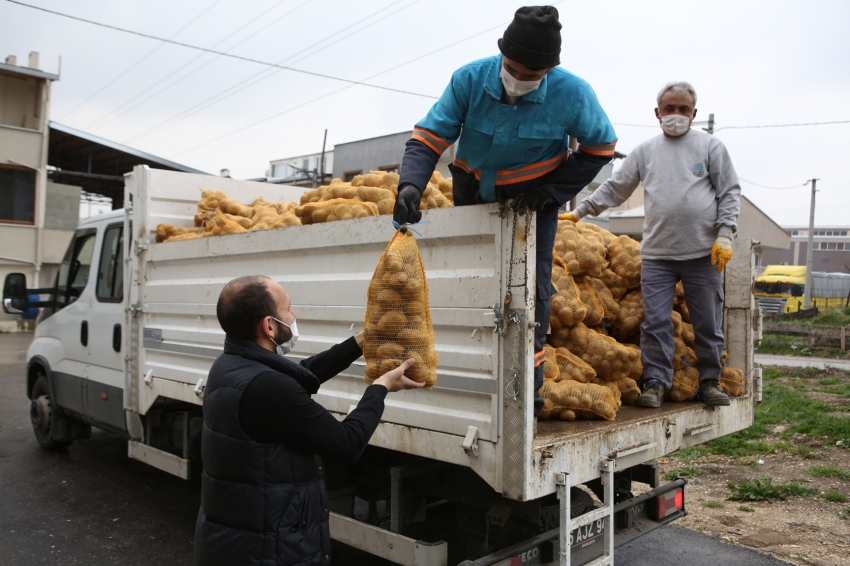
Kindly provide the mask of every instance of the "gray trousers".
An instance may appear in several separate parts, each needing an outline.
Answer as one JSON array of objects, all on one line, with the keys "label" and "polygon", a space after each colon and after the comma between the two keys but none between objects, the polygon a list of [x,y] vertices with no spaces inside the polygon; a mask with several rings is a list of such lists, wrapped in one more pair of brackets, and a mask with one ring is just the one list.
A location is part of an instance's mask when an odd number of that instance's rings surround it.
[{"label": "gray trousers", "polygon": [[681,280],[684,287],[684,293],[695,335],[696,367],[699,371],[701,383],[711,380],[719,380],[721,367],[720,355],[724,344],[722,329],[723,303],[722,274],[717,272],[709,256],[695,259],[678,261],[643,259],[641,271],[641,285],[645,320],[641,326],[641,351],[644,370],[641,382],[656,378],[668,389],[672,386],[674,342],[671,316],[677,283]]}]

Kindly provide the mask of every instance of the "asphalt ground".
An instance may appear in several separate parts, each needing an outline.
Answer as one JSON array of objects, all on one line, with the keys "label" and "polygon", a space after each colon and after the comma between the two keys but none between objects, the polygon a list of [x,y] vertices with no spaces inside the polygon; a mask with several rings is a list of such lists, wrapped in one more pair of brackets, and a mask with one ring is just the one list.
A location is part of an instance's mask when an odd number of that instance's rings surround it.
[{"label": "asphalt ground", "polygon": [[[128,458],[126,441],[93,428],[91,439],[75,442],[66,450],[53,453],[42,450],[35,441],[29,420],[29,402],[25,393],[25,356],[32,334],[0,334],[0,566],[59,565],[192,565],[194,525],[200,499],[200,480],[185,481]],[[634,566],[705,566],[717,564],[746,564],[754,566],[778,566],[786,563],[743,547],[728,544],[690,530],[669,526],[657,530],[617,550],[615,564]],[[334,565],[375,566],[389,563],[334,542]]]}]

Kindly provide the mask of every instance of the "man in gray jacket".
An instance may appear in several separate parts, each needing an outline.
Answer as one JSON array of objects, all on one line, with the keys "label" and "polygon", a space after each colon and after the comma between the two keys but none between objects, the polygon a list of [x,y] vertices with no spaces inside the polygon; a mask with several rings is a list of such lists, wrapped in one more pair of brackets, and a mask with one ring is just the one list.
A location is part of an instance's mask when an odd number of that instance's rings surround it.
[{"label": "man in gray jacket", "polygon": [[596,216],[608,208],[622,204],[641,183],[645,191],[645,220],[643,230],[641,284],[645,320],[641,326],[641,348],[644,371],[641,381],[642,392],[637,402],[638,406],[656,408],[662,403],[664,391],[672,386],[674,345],[671,315],[676,285],[681,279],[695,334],[696,367],[699,371],[701,397],[710,406],[730,405],[729,397],[718,388],[721,368],[720,356],[724,343],[721,326],[723,309],[722,271],[732,254],[731,243],[740,209],[740,185],[729,155],[723,143],[712,135],[690,128],[696,113],[696,92],[688,82],[674,82],[666,85],[658,94],[655,113],[664,133],[637,145],[614,175],[570,213],[574,222],[589,214]]}]

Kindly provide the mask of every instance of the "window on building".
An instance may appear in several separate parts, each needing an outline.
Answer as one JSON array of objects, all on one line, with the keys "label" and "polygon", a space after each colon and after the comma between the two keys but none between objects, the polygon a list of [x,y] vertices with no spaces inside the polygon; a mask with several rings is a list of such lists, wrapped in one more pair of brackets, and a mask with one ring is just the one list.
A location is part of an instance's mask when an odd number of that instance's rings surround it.
[{"label": "window on building", "polygon": [[362,169],[358,170],[347,171],[343,173],[343,180],[344,182],[348,182],[352,181],[355,176],[363,174],[362,173]]},{"label": "window on building", "polygon": [[840,234],[840,236],[845,236],[845,238],[848,234],[848,231],[841,231]]},{"label": "window on building", "polygon": [[795,230],[791,232],[792,237],[793,236],[795,236],[799,235],[799,231],[797,230]]},{"label": "window on building", "polygon": [[844,250],[845,248],[845,243],[837,243],[837,250]]},{"label": "window on building", "polygon": [[386,165],[378,167],[378,170],[388,173],[394,173],[398,174],[400,171],[400,167],[399,163],[394,165]]},{"label": "window on building", "polygon": [[836,244],[835,242],[829,242],[828,245],[827,249],[831,250],[835,250],[837,249]]},{"label": "window on building", "polygon": [[814,242],[812,245],[812,249],[815,250],[819,250],[820,248],[820,243],[818,242]]},{"label": "window on building", "polygon": [[11,167],[0,167],[0,222],[4,222],[24,224],[34,224],[35,212],[35,186],[36,172],[30,169]]}]

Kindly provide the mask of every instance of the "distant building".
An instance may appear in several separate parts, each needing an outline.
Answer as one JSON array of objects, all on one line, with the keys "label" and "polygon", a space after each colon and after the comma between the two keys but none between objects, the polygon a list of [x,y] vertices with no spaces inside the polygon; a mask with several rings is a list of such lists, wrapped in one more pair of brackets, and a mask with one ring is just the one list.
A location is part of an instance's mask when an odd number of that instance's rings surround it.
[{"label": "distant building", "polygon": [[[814,271],[823,272],[837,272],[846,273],[850,272],[850,226],[843,226],[815,227],[813,237],[812,264]],[[791,245],[789,250],[773,251],[764,255],[763,261],[764,265],[806,265],[809,230],[805,227],[785,227],[785,231],[790,237]]]},{"label": "distant building", "polygon": [[324,163],[322,163],[323,153],[315,153],[274,160],[270,162],[270,167],[266,177],[266,182],[288,184],[293,186],[310,187],[326,184],[331,180],[334,160],[334,150],[324,152]]},{"label": "distant building", "polygon": [[[355,176],[374,170],[399,173],[406,143],[412,135],[412,130],[400,133],[392,134],[335,145],[334,150],[335,156],[333,170],[333,178],[340,178],[344,181],[349,181]],[[451,176],[448,165],[454,161],[455,148],[453,144],[443,153],[438,162],[436,169],[445,177]]]}]

